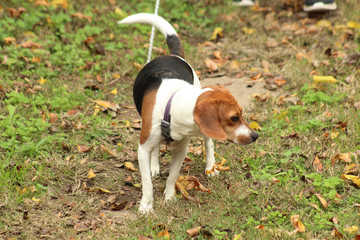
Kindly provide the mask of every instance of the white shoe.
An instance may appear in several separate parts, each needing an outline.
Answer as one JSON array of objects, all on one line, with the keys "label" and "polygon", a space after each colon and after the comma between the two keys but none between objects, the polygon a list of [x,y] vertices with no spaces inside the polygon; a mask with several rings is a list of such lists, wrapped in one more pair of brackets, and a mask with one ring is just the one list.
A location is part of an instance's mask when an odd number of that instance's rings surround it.
[{"label": "white shoe", "polygon": [[246,7],[253,6],[255,4],[255,0],[233,0],[232,3],[232,5],[237,6]]},{"label": "white shoe", "polygon": [[304,6],[304,11],[307,12],[316,12],[331,11],[335,10],[337,7],[336,3],[333,1],[322,1],[306,0]]}]

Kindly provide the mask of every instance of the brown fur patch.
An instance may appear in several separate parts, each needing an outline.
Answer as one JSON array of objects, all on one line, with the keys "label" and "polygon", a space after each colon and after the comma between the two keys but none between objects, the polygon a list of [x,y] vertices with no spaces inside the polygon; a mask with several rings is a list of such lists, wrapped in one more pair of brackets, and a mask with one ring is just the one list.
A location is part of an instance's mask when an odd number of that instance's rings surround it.
[{"label": "brown fur patch", "polygon": [[153,111],[156,99],[157,89],[153,91],[149,92],[144,95],[142,106],[141,114],[142,118],[142,126],[140,134],[140,144],[144,144],[146,142],[150,135],[152,127],[152,119]]},{"label": "brown fur patch", "polygon": [[[249,126],[244,121],[242,117],[242,110],[236,100],[226,88],[218,86],[208,86],[215,91],[207,91],[200,95],[197,101],[194,113],[194,121],[198,124],[201,131],[206,136],[220,140],[236,141],[240,144],[246,144],[252,142],[250,136],[236,136],[236,131],[240,125]],[[238,121],[234,122],[231,118],[238,117]]]}]

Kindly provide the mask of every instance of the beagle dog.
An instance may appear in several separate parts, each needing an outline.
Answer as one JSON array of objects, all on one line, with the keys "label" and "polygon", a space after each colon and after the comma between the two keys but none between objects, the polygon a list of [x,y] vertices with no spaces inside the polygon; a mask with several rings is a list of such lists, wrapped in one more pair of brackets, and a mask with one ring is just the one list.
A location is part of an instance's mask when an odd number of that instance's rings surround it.
[{"label": "beagle dog", "polygon": [[163,33],[170,51],[170,55],[162,56],[153,60],[141,69],[134,83],[133,96],[137,110],[142,118],[142,125],[138,150],[138,158],[142,184],[142,198],[140,203],[139,212],[146,213],[151,211],[153,206],[153,192],[152,177],[159,173],[159,164],[158,160],[159,144],[164,140],[171,141],[173,150],[170,171],[166,182],[165,195],[165,200],[172,200],[175,196],[175,184],[182,164],[187,154],[190,137],[202,135],[205,139],[206,159],[206,170],[212,169],[215,162],[212,138],[221,141],[227,140],[239,144],[248,144],[253,142],[258,138],[258,134],[249,127],[242,118],[242,109],[227,89],[219,86],[212,86],[201,88],[199,79],[191,66],[184,59],[184,52],[178,36],[174,28],[162,17],[151,14],[141,13],[127,17],[117,23],[122,24],[144,23],[155,26]]}]

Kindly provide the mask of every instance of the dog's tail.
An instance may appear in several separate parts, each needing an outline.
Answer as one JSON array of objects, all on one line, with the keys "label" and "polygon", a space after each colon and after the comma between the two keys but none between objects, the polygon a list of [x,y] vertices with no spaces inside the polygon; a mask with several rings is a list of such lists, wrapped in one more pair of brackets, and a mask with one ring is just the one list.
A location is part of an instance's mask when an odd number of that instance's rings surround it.
[{"label": "dog's tail", "polygon": [[164,36],[165,36],[166,40],[170,53],[181,57],[184,58],[184,53],[182,45],[178,36],[175,30],[171,25],[171,24],[161,17],[153,14],[143,13],[133,15],[129,16],[122,20],[117,23],[120,24],[125,24],[142,23],[152,25],[159,29]]}]

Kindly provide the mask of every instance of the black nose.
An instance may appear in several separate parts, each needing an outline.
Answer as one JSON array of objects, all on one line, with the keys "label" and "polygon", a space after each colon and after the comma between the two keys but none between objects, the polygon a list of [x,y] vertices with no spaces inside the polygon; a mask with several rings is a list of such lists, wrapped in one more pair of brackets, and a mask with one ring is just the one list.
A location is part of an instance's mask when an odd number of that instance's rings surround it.
[{"label": "black nose", "polygon": [[257,140],[259,135],[258,134],[257,132],[252,132],[251,137],[253,141],[256,141]]}]

